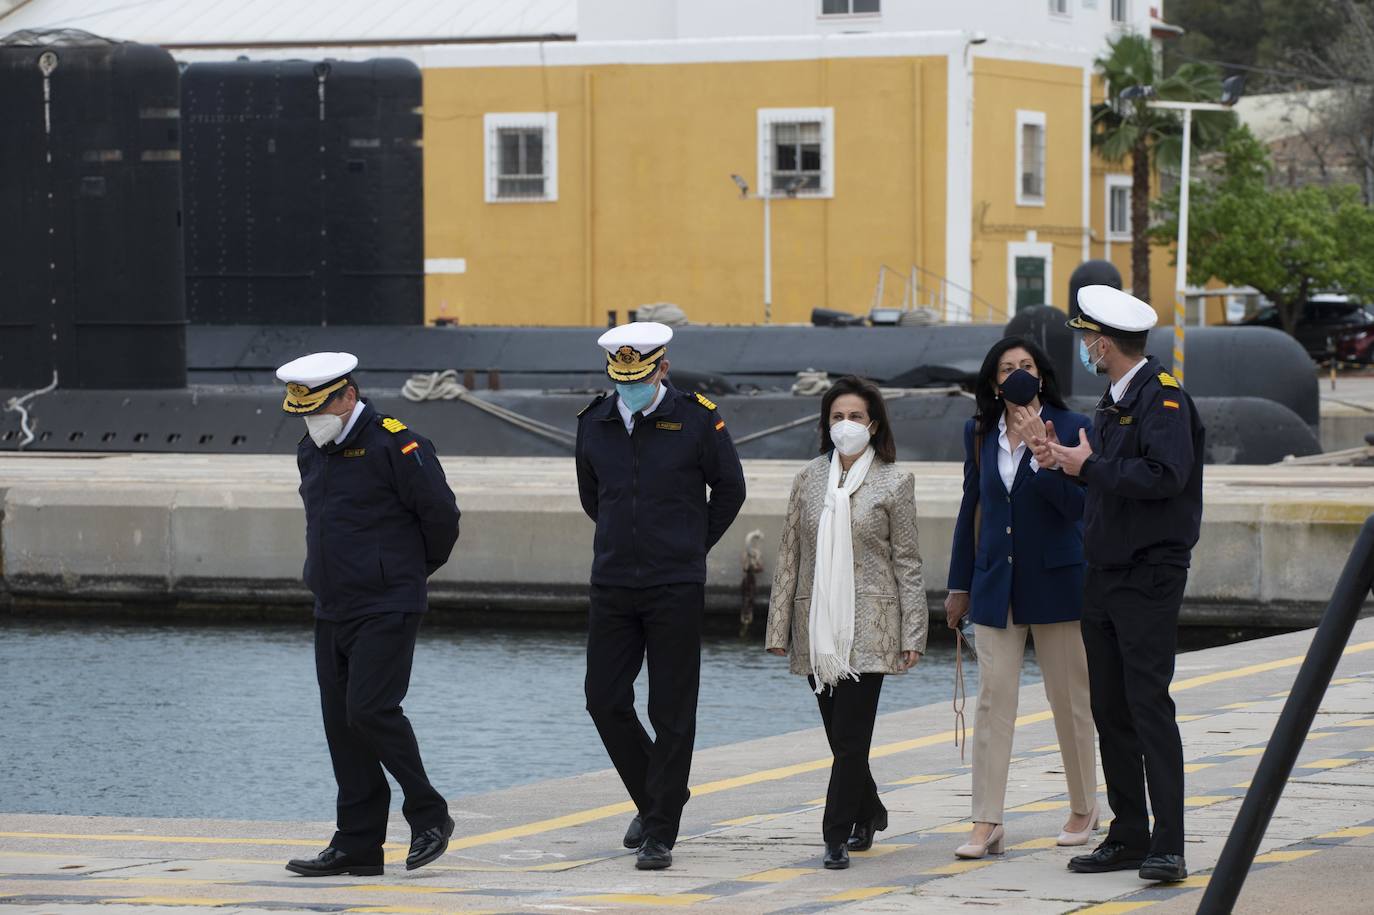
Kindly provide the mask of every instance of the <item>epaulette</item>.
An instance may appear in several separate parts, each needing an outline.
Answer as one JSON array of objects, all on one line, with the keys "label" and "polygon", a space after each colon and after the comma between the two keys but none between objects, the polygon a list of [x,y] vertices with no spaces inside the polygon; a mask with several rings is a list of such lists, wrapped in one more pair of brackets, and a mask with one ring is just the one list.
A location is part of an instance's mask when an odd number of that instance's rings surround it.
[{"label": "epaulette", "polygon": [[393,434],[397,434],[407,429],[407,426],[399,420],[392,417],[380,417],[380,424],[385,430]]},{"label": "epaulette", "polygon": [[699,392],[695,392],[695,396],[696,402],[706,409],[713,411],[717,409],[717,404],[712,401]]},{"label": "epaulette", "polygon": [[576,414],[579,419],[592,408],[604,400],[608,396],[604,391],[595,397],[592,401],[585,406]]},{"label": "epaulette", "polygon": [[1180,384],[1168,371],[1161,371],[1158,376],[1158,381],[1163,387],[1167,388],[1180,389]]}]

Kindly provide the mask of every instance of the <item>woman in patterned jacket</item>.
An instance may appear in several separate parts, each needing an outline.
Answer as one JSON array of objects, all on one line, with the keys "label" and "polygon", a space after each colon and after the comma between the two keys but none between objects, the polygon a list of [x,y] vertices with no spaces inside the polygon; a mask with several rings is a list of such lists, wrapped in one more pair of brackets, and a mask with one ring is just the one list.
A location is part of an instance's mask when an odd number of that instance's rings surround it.
[{"label": "woman in patterned jacket", "polygon": [[876,832],[887,827],[887,816],[870,771],[868,758],[883,676],[903,673],[917,663],[926,646],[928,615],[918,538],[913,476],[895,467],[896,447],[880,391],[873,383],[850,375],[838,380],[822,398],[819,426],[821,454],[806,465],[794,479],[772,587],[765,648],[775,655],[790,655],[790,671],[809,678],[834,756],[823,819],[824,865],[829,870],[849,867],[849,850],[868,850]]}]

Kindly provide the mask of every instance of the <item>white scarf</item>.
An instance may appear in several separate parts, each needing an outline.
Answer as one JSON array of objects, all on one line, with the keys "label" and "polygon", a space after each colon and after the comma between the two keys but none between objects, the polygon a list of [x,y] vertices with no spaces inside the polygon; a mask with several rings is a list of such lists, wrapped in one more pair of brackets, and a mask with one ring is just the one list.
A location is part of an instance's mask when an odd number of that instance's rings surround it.
[{"label": "white scarf", "polygon": [[852,465],[841,488],[840,482],[841,464],[838,449],[832,452],[824,504],[817,528],[815,569],[809,620],[810,660],[818,695],[826,685],[833,687],[842,678],[858,679],[858,672],[851,667],[849,659],[854,639],[855,589],[850,497],[862,483],[873,461],[875,451],[870,445]]}]

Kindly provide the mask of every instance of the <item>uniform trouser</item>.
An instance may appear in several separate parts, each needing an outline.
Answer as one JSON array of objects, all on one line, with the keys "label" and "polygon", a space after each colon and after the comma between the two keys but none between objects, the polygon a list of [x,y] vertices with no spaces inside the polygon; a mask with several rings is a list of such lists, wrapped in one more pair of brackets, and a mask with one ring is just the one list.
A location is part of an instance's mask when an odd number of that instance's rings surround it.
[{"label": "uniform trouser", "polygon": [[[585,689],[586,705],[616,770],[639,811],[645,835],[672,847],[677,838],[682,810],[689,796],[688,785],[695,736],[704,599],[703,584],[679,583],[646,588],[591,586]],[[634,682],[648,655],[648,715],[656,736],[651,740],[634,708]]]},{"label": "uniform trouser", "polygon": [[[1155,854],[1184,854],[1184,787],[1182,746],[1169,689],[1174,670],[1178,617],[1187,576],[1186,568],[1164,565],[1141,565],[1126,569],[1088,569],[1082,630],[1089,666],[1093,715],[1097,729],[1108,798],[1114,817],[1108,836],[1134,851]],[[1155,824],[1151,835],[1146,802],[1146,781]]]},{"label": "uniform trouser", "polygon": [[351,855],[379,857],[386,837],[391,793],[382,767],[391,773],[404,792],[403,812],[414,833],[445,823],[449,808],[426,776],[413,730],[401,707],[409,685],[414,647],[421,619],[421,613],[386,612],[341,622],[317,619],[315,631],[316,665],[325,729],[337,785],[337,830],[330,844]]},{"label": "uniform trouser", "polygon": [[973,747],[972,819],[976,822],[1002,824],[1025,644],[1028,632],[1032,636],[1058,738],[1072,812],[1081,815],[1090,814],[1096,790],[1096,759],[1088,671],[1080,625],[1077,621],[1043,624],[1015,625],[1011,611],[1005,628],[975,625],[979,683]]},{"label": "uniform trouser", "polygon": [[[833,688],[826,688],[816,697],[833,758],[822,824],[824,841],[831,844],[847,841],[856,825],[867,823],[886,813],[870,770],[869,755],[884,674],[863,672],[858,680],[841,679]],[[811,688],[815,689],[815,677],[807,677]]]}]

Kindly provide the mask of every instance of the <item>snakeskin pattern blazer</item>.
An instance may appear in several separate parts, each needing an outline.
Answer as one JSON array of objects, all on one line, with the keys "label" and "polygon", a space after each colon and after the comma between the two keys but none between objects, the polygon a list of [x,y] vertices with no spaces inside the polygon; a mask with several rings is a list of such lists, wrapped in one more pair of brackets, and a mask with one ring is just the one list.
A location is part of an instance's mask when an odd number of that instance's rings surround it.
[{"label": "snakeskin pattern blazer", "polygon": [[[851,495],[851,520],[856,586],[855,639],[849,662],[856,671],[891,674],[901,673],[899,653],[909,650],[925,652],[929,617],[919,549],[913,475],[875,459],[860,487]],[[810,675],[809,620],[816,551],[816,536],[829,473],[830,455],[822,455],[809,462],[794,478],[771,593],[765,647],[787,649],[793,674]]]}]

